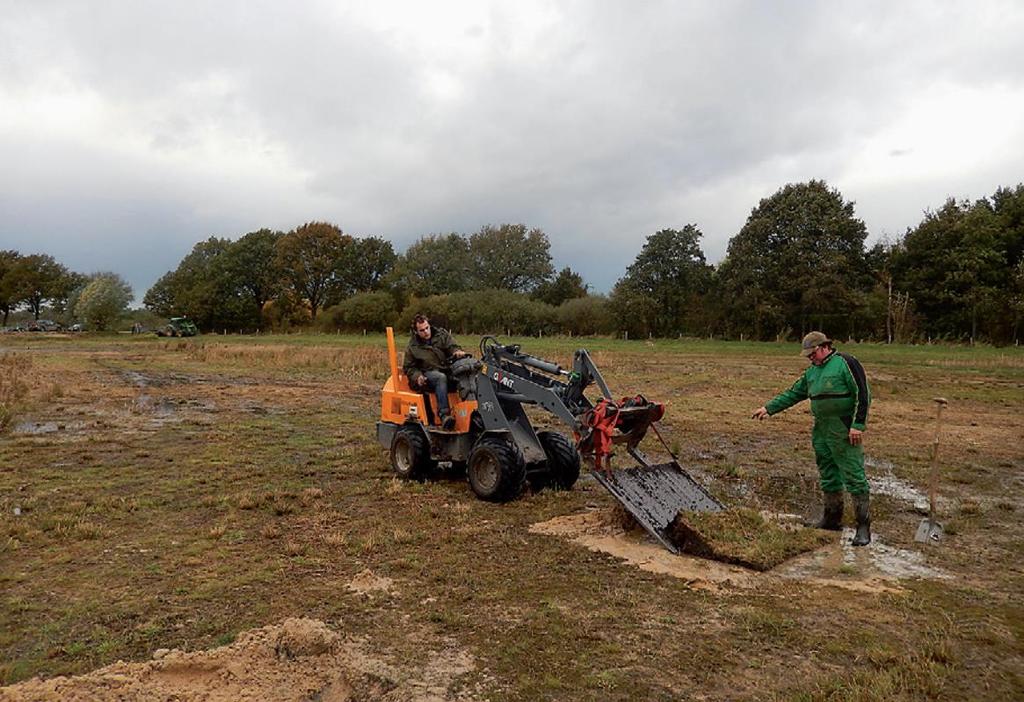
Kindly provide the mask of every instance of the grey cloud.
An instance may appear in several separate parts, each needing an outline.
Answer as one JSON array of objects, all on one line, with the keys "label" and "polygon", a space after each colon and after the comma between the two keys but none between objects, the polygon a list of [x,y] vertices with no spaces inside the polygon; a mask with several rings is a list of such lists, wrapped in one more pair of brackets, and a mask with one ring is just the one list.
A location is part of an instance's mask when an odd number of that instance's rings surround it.
[{"label": "grey cloud", "polygon": [[[551,237],[557,265],[572,265],[598,290],[608,290],[654,230],[694,223],[704,231],[709,259],[718,259],[755,202],[788,181],[840,175],[862,145],[939,84],[1020,92],[1022,10],[1012,3],[881,3],[835,4],[563,2],[520,6],[533,20],[498,2],[480,17],[446,16],[460,45],[431,49],[429,27],[392,29],[370,21],[353,5],[326,3],[123,3],[25,3],[0,23],[0,101],[29,93],[56,75],[91,93],[147,136],[148,153],[99,155],[95,147],[69,150],[70,169],[93,170],[93,180],[47,179],[37,172],[0,174],[0,183],[28,180],[47,201],[58,202],[80,239],[112,241],[140,236],[112,217],[73,215],[119,205],[103,195],[128,172],[136,174],[123,197],[140,208],[155,207],[176,247],[153,250],[164,271],[176,265],[181,247],[215,234],[237,236],[260,226],[288,228],[308,219],[330,219],[352,233],[388,236],[401,248],[426,232],[474,231],[484,224],[514,221],[544,228]],[[868,226],[900,230],[917,222],[906,213],[937,206],[932,189],[909,184],[845,194],[864,212],[880,213]],[[195,164],[212,142],[254,155],[282,173],[233,173],[230,183],[213,163],[208,174]],[[59,257],[78,251],[23,199],[16,203],[19,231],[32,231]],[[154,155],[194,162],[160,176],[144,172]],[[112,243],[109,267],[139,265]],[[920,154],[913,143],[890,146],[887,156]],[[963,188],[962,173],[950,171],[949,189]],[[974,197],[991,193],[990,180],[978,180]],[[888,205],[895,191],[912,206]],[[0,156],[14,149],[0,135]],[[278,202],[270,195],[281,177]]]}]

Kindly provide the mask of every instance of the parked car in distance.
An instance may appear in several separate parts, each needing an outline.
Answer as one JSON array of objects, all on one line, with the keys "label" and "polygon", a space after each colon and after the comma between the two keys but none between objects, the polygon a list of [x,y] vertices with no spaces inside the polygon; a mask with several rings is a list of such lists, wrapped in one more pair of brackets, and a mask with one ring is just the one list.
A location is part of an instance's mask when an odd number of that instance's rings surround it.
[{"label": "parked car in distance", "polygon": [[27,327],[27,331],[52,332],[60,331],[63,329],[62,325],[51,320],[41,319],[29,323]]}]

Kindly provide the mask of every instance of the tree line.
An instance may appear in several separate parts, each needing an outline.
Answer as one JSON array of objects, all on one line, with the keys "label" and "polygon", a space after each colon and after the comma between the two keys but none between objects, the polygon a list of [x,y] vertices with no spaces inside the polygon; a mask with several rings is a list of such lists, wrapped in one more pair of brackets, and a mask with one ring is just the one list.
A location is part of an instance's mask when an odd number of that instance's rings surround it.
[{"label": "tree line", "polygon": [[[455,232],[426,234],[399,254],[385,238],[352,236],[330,222],[309,222],[287,232],[262,229],[233,240],[213,237],[200,243],[146,293],[143,305],[160,316],[189,316],[205,331],[244,331],[314,327],[326,330],[378,330],[389,324],[404,328],[416,312],[424,312],[460,333],[571,334],[620,334],[631,338],[701,336],[766,340],[798,337],[810,329],[822,329],[834,337],[907,342],[934,339],[1019,343],[1024,312],[1024,184],[972,202],[950,199],[903,234],[866,247],[867,229],[848,200],[822,180],[786,185],[756,205],[717,266],[709,265],[700,245],[703,234],[695,223],[651,234],[608,296],[593,294],[581,275],[568,267],[555,271],[546,233],[522,224],[486,225],[470,235]],[[20,304],[38,313],[46,301],[55,309],[91,315],[104,325],[105,312],[131,298],[130,288],[114,274],[76,275],[46,255],[24,256],[0,251],[0,311],[5,317]]]},{"label": "tree line", "polygon": [[73,271],[47,254],[22,254],[14,250],[0,250],[0,326],[7,327],[12,313],[20,309],[27,310],[36,321],[45,310],[66,321],[82,321],[92,329],[105,330],[113,327],[124,314],[133,297],[132,289],[125,280],[113,272],[100,272],[87,275]]},{"label": "tree line", "polygon": [[518,224],[487,225],[472,234],[438,233],[423,236],[399,255],[385,239],[351,237],[334,224],[313,221],[286,233],[264,229],[232,241],[213,238],[200,244],[146,294],[145,304],[159,314],[188,314],[209,330],[316,325],[323,329],[376,330],[390,323],[405,327],[414,313],[423,311],[459,332],[618,334],[637,337],[714,336],[765,340],[796,337],[811,329],[823,329],[835,337],[908,341],[924,339],[1019,341],[1024,301],[1024,186],[998,189],[993,195],[973,202],[950,200],[900,237],[866,247],[867,229],[842,194],[821,180],[786,185],[759,202],[728,246],[726,258],[717,266],[709,265],[700,245],[703,235],[695,223],[652,233],[609,295],[593,295],[580,274],[567,267],[556,272],[545,232]]}]

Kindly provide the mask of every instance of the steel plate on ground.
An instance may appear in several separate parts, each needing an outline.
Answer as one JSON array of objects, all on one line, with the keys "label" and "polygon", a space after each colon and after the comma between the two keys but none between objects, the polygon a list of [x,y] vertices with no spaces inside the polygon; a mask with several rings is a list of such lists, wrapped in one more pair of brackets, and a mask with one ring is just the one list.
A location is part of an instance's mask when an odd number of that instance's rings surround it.
[{"label": "steel plate on ground", "polygon": [[725,508],[676,463],[676,461],[645,467],[613,470],[610,476],[601,471],[591,471],[594,476],[627,510],[642,526],[664,546],[674,553],[680,552],[668,537],[667,529],[679,511],[716,512]]}]

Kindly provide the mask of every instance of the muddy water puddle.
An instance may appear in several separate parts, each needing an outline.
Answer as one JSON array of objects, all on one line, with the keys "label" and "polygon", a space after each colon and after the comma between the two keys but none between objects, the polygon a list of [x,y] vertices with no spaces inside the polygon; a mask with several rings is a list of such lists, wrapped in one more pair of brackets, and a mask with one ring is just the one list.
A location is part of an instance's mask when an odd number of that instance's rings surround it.
[{"label": "muddy water puddle", "polygon": [[658,544],[642,530],[624,530],[612,509],[600,508],[581,513],[562,516],[530,526],[530,532],[568,539],[591,550],[606,553],[642,570],[668,575],[686,581],[692,588],[714,591],[730,588],[749,589],[768,582],[797,581],[864,592],[900,592],[900,580],[916,578],[941,579],[950,578],[948,574],[927,565],[923,553],[887,546],[876,537],[868,547],[854,548],[848,544],[854,533],[848,529],[834,543],[790,560],[774,569],[764,573],[684,554],[675,555]]},{"label": "muddy water puddle", "polygon": [[869,486],[872,494],[877,495],[885,495],[910,504],[916,512],[927,513],[929,506],[928,496],[911,483],[896,476],[894,471],[896,467],[891,461],[866,456],[864,461],[867,469]]},{"label": "muddy water puddle", "polygon": [[13,425],[10,431],[14,434],[27,435],[31,436],[56,434],[64,432],[76,432],[82,430],[85,426],[85,422],[79,421],[23,421]]},{"label": "muddy water puddle", "polygon": [[927,579],[949,579],[951,575],[927,565],[925,555],[917,551],[896,548],[885,544],[876,533],[872,543],[865,547],[852,547],[850,543],[855,530],[847,528],[843,532],[839,542],[795,558],[775,569],[774,573],[783,578],[812,580],[824,573],[833,573],[841,575],[856,575],[871,579],[896,580],[916,578]]}]

